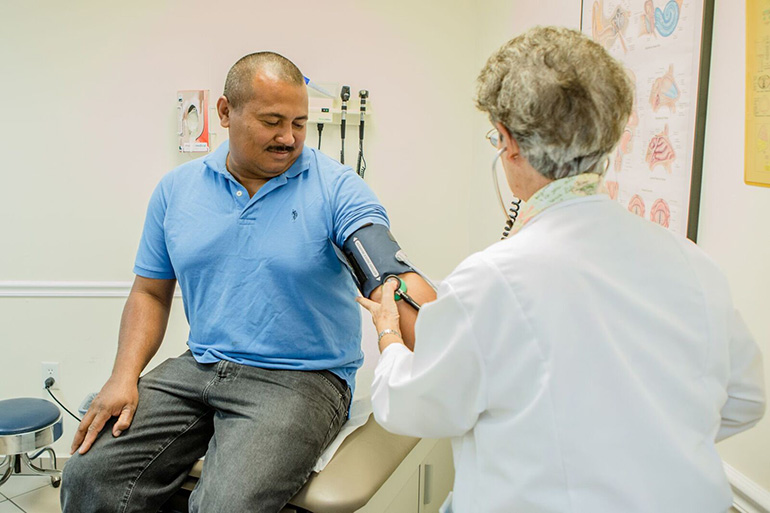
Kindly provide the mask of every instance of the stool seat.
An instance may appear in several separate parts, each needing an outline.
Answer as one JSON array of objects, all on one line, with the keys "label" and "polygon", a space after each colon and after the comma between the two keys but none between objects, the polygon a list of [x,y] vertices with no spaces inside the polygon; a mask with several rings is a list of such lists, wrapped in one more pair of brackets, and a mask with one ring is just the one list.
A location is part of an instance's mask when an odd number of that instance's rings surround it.
[{"label": "stool seat", "polygon": [[[22,474],[23,467],[35,474],[50,476],[52,485],[57,488],[61,482],[61,471],[57,469],[55,451],[49,446],[62,435],[62,422],[61,414],[57,406],[45,400],[36,398],[18,398],[0,401],[0,455],[6,455],[0,464],[0,468],[5,467],[0,476],[0,487],[14,474]],[[50,455],[53,469],[41,469],[31,462],[44,452]],[[31,458],[27,452],[38,451]]]},{"label": "stool seat", "polygon": [[18,398],[0,401],[0,436],[17,435],[37,431],[52,425],[58,421],[61,415],[59,409],[53,404],[43,399],[31,398]]},{"label": "stool seat", "polygon": [[0,401],[0,455],[6,455],[19,454],[37,450],[51,444],[62,435],[62,423],[61,413],[55,405],[43,399],[31,398],[19,398]]}]

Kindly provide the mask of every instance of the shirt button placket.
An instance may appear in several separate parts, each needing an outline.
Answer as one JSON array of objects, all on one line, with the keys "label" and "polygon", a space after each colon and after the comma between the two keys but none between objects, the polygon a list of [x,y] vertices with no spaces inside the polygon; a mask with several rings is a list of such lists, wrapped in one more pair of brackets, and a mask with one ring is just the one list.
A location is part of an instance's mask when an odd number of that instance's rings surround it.
[{"label": "shirt button placket", "polygon": [[241,211],[241,216],[242,216],[246,207],[248,203],[248,197],[244,198],[244,190],[238,185],[233,184],[235,189],[236,203],[239,207],[238,207]]}]

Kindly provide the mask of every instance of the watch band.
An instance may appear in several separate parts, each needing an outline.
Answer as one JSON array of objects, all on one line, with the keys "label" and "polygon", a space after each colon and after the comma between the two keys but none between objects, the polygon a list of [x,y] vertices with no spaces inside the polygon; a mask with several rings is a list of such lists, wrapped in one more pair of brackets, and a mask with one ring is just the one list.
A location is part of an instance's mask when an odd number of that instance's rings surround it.
[{"label": "watch band", "polygon": [[378,345],[384,336],[388,334],[392,334],[398,336],[400,339],[401,335],[398,331],[391,329],[383,329],[378,335],[378,341],[377,339]]}]

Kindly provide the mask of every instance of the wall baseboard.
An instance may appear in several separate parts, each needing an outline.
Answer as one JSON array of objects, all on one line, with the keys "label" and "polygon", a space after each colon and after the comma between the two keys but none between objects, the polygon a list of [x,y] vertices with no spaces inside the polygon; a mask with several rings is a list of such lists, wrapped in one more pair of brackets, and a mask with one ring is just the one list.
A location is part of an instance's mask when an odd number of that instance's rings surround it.
[{"label": "wall baseboard", "polygon": [[734,507],[739,511],[743,513],[770,513],[770,492],[762,487],[728,464],[723,462],[725,471],[734,494]]},{"label": "wall baseboard", "polygon": [[[123,281],[0,281],[0,297],[21,298],[105,298],[128,297],[133,282]],[[181,297],[178,286],[174,296]]]}]

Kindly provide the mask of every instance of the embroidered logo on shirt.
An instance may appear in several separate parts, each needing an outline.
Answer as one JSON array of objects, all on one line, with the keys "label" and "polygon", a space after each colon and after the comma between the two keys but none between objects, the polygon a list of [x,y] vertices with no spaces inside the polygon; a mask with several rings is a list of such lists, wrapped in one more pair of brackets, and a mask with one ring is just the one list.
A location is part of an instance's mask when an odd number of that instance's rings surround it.
[{"label": "embroidered logo on shirt", "polygon": [[292,212],[292,217],[293,221],[297,221],[296,220],[298,216],[298,215],[297,211],[293,209]]}]

